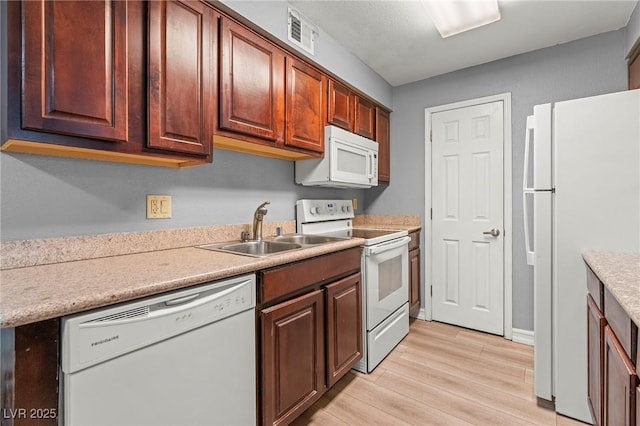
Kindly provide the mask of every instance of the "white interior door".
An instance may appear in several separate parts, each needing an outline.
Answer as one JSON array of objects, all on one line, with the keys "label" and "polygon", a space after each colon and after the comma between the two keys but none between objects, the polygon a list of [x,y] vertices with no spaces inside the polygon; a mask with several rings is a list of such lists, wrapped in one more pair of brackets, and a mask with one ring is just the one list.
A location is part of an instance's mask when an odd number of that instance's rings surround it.
[{"label": "white interior door", "polygon": [[503,192],[504,106],[502,101],[488,103],[434,113],[432,117],[432,248],[433,287],[432,304],[432,315],[435,320],[501,335],[504,333],[504,278],[503,274],[504,252],[504,197]]}]

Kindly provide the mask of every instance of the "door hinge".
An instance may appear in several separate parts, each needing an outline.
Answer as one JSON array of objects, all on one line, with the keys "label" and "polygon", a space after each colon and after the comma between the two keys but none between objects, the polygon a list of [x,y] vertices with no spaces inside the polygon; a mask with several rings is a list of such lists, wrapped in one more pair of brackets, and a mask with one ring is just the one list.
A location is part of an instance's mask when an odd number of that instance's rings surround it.
[{"label": "door hinge", "polygon": [[430,130],[430,142],[432,142],[432,130]]},{"label": "door hinge", "polygon": [[430,218],[432,221],[433,217],[433,210],[434,209],[430,208]]},{"label": "door hinge", "polygon": [[433,288],[434,287],[430,286],[430,295],[432,298],[433,294]]}]

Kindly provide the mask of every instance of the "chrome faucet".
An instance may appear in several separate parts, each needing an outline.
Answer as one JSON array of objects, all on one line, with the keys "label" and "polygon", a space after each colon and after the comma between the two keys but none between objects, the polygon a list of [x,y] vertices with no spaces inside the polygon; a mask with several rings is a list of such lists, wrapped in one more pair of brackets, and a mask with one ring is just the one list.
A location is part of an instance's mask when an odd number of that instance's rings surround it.
[{"label": "chrome faucet", "polygon": [[256,208],[254,213],[253,224],[253,241],[262,241],[262,228],[263,218],[267,213],[266,205],[270,204],[270,201],[266,201]]}]

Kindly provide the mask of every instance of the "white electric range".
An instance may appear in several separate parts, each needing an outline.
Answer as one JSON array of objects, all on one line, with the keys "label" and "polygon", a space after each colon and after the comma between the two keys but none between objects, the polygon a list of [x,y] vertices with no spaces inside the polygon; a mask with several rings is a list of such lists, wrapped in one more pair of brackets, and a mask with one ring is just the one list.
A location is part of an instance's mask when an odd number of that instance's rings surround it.
[{"label": "white electric range", "polygon": [[408,244],[410,240],[407,230],[382,229],[359,227],[353,227],[354,210],[351,200],[314,200],[304,199],[296,202],[297,233],[342,237],[357,237],[365,240],[362,250],[361,267],[363,286],[362,290],[363,322],[365,329],[363,333],[363,358],[354,368],[360,372],[370,373],[408,333],[409,326],[408,291]]}]

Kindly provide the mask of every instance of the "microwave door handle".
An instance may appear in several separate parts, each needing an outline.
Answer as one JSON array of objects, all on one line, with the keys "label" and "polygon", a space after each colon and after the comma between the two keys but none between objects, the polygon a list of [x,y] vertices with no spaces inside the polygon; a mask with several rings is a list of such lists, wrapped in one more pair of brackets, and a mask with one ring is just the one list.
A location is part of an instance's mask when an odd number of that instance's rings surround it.
[{"label": "microwave door handle", "polygon": [[[531,191],[535,189],[533,187],[529,187],[528,183],[529,171],[530,164],[529,157],[531,140],[530,139],[531,133],[535,133],[535,116],[528,116],[526,120],[525,146],[524,164],[523,171],[523,191]],[[535,173],[535,167],[534,170]]]},{"label": "microwave door handle", "polygon": [[368,152],[367,155],[368,159],[367,166],[367,178],[372,179],[374,176],[373,169],[374,155],[372,152]]}]

